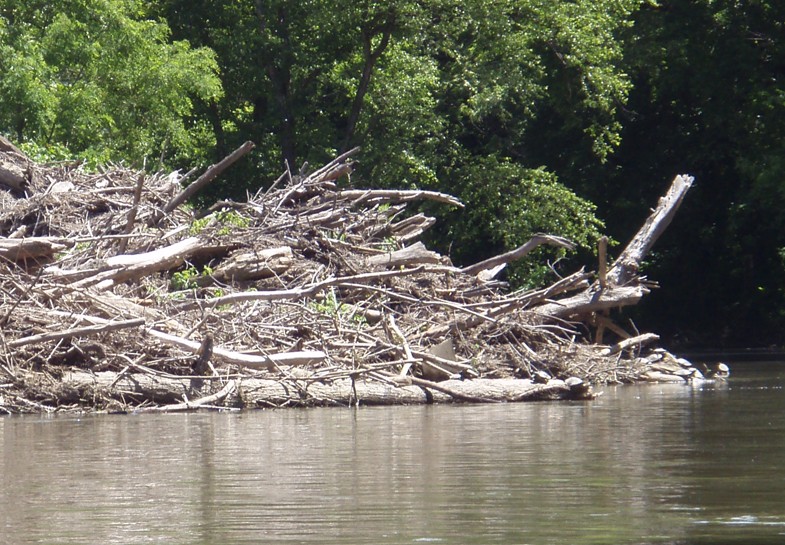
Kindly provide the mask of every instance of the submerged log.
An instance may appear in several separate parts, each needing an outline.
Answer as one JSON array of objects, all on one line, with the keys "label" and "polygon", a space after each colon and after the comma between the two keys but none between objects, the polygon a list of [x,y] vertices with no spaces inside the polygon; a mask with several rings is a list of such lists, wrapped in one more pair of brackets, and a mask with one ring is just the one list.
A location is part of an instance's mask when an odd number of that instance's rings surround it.
[{"label": "submerged log", "polygon": [[[250,377],[227,379],[205,377],[199,379],[214,382],[216,392],[223,390],[229,380],[234,382],[243,407],[303,407],[333,405],[388,405],[442,403],[459,401],[492,402],[516,402],[575,398],[575,393],[565,381],[555,380],[545,384],[536,384],[528,380],[516,379],[495,379],[451,380],[435,383],[420,381],[411,385],[373,380],[347,378],[325,382],[302,380],[259,379]],[[120,399],[131,397],[144,398],[157,403],[180,403],[184,396],[201,398],[200,392],[193,390],[193,377],[176,378],[149,373],[120,375],[112,372],[90,373],[73,369],[62,376],[62,383],[67,390],[80,392],[81,396],[90,395]],[[209,398],[212,403],[222,401],[216,398]],[[585,391],[580,397],[591,397]]]}]

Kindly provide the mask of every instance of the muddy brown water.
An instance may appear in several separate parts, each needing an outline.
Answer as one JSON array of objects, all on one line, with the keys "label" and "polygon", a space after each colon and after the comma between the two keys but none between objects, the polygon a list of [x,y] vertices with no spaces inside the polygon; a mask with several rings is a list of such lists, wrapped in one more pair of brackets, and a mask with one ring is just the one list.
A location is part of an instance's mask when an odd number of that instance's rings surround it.
[{"label": "muddy brown water", "polygon": [[701,386],[655,385],[607,388],[597,401],[491,405],[261,411],[238,414],[216,413],[74,417],[0,417],[0,544],[238,544],[279,543],[358,544],[650,544],[785,543],[785,363],[739,364],[727,384]]}]

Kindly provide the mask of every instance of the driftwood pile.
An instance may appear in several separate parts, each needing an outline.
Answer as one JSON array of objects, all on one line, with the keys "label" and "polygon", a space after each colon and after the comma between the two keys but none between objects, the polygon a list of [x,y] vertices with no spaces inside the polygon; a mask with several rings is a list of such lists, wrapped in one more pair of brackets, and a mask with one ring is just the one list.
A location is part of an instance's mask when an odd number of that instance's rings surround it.
[{"label": "driftwood pile", "polygon": [[636,303],[650,288],[636,272],[640,260],[668,222],[692,181],[679,176],[637,237],[607,271],[603,254],[597,277],[581,270],[541,290],[510,292],[495,277],[503,266],[541,244],[570,245],[558,237],[539,235],[518,250],[462,269],[416,240],[435,220],[406,210],[408,202],[429,199],[460,207],[460,201],[438,192],[345,189],[337,182],[350,171],[352,151],[312,173],[287,174],[244,202],[220,202],[200,212],[186,204],[191,196],[254,146],[249,142],[185,188],[181,174],[149,175],[118,167],[91,174],[76,164],[36,165],[4,138],[0,142],[0,413],[95,409],[108,411],[415,403],[442,401],[510,401],[591,397],[590,384],[638,381],[660,357],[642,353],[657,335],[638,335],[611,346],[585,342],[587,333],[608,331],[630,338],[607,316],[610,309]]}]

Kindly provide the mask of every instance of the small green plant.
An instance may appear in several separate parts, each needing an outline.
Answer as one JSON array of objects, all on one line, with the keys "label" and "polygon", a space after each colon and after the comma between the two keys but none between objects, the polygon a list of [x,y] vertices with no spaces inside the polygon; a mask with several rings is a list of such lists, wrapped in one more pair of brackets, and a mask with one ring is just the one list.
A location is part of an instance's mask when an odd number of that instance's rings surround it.
[{"label": "small green plant", "polygon": [[386,237],[381,244],[381,249],[387,252],[393,252],[399,249],[397,241],[392,237]]},{"label": "small green plant", "polygon": [[248,217],[244,216],[233,210],[224,210],[217,213],[216,217],[219,223],[223,225],[244,228],[248,227],[250,224],[250,220]]},{"label": "small green plant", "polygon": [[216,213],[210,214],[202,218],[193,221],[190,227],[189,231],[191,235],[198,235],[207,227],[213,223],[218,223],[220,226],[217,231],[218,236],[223,236],[231,234],[235,228],[247,228],[250,224],[250,219],[233,210],[223,210]]},{"label": "small green plant", "polygon": [[203,231],[210,223],[213,218],[212,214],[202,218],[194,220],[191,225],[189,229],[189,233],[193,236],[197,235]]},{"label": "small green plant", "polygon": [[334,289],[331,289],[323,299],[309,303],[309,307],[318,312],[336,318],[350,321],[358,325],[367,325],[365,317],[357,313],[355,307],[351,305],[339,302]]},{"label": "small green plant", "polygon": [[182,271],[175,272],[172,276],[171,283],[170,283],[172,290],[177,291],[197,289],[200,279],[206,278],[213,274],[213,269],[206,265],[201,272],[194,266],[190,266]]}]

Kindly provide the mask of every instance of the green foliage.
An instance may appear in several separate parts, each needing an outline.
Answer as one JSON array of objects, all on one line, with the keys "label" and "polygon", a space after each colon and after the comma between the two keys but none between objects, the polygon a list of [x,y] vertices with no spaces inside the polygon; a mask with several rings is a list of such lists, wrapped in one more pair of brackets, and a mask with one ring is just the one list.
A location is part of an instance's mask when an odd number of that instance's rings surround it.
[{"label": "green foliage", "polygon": [[222,210],[215,213],[210,214],[202,218],[197,219],[192,222],[188,232],[192,235],[197,235],[210,225],[216,223],[221,226],[217,230],[216,234],[220,236],[230,235],[236,229],[240,229],[247,228],[250,224],[250,218],[243,216],[236,211],[232,210]]},{"label": "green foliage", "polygon": [[11,133],[18,141],[34,141],[40,150],[67,149],[73,154],[97,161],[126,159],[139,162],[148,157],[170,163],[200,155],[213,138],[204,122],[193,118],[194,101],[203,101],[220,96],[222,92],[213,53],[207,49],[192,49],[186,41],[172,41],[166,23],[146,18],[144,3],[131,0],[57,0],[53,2],[10,0],[0,0],[0,122],[0,131]]},{"label": "green foliage", "polygon": [[200,281],[209,278],[213,271],[211,267],[205,265],[200,272],[195,266],[190,266],[182,270],[173,273],[170,285],[171,289],[175,291],[190,290],[197,289],[200,285]]},{"label": "green foliage", "polygon": [[315,311],[344,321],[349,321],[359,326],[367,325],[365,317],[357,313],[354,306],[343,303],[339,301],[334,288],[324,293],[324,298],[310,302],[308,306]]},{"label": "green foliage", "polygon": [[[451,218],[447,240],[454,243],[453,255],[459,259],[476,261],[500,252],[518,247],[537,233],[546,233],[565,237],[583,249],[592,250],[604,226],[595,215],[595,206],[558,183],[555,176],[544,169],[528,169],[507,161],[486,158],[466,167],[457,173],[467,184],[461,191],[467,208],[455,212]],[[531,254],[529,258],[510,267],[508,275],[513,284],[531,287],[544,281],[547,267],[543,262],[547,259],[554,260],[564,256],[564,250],[543,248]]]},{"label": "green foliage", "polygon": [[189,234],[193,236],[200,234],[214,219],[214,215],[211,214],[202,218],[196,219],[191,223],[189,230]]},{"label": "green foliage", "polygon": [[232,233],[236,229],[240,229],[247,228],[250,224],[250,219],[233,210],[222,210],[215,215],[218,222],[222,226],[218,231],[218,235],[224,236]]}]

